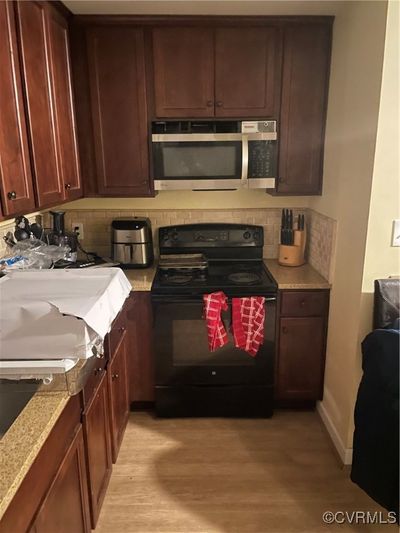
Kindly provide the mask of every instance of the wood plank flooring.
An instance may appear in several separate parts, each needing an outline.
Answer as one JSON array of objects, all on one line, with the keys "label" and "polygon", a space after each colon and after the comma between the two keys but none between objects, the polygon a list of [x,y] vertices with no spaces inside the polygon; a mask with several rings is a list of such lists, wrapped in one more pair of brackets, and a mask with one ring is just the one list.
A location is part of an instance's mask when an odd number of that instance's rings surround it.
[{"label": "wood plank flooring", "polygon": [[318,415],[313,412],[299,412],[279,411],[270,419],[156,419],[149,413],[131,413],[117,463],[114,469],[97,528],[95,533],[195,533],[317,533],[326,531],[376,533],[398,531],[393,525],[325,525],[322,520],[323,511],[384,511],[350,481],[348,470],[340,467]]}]

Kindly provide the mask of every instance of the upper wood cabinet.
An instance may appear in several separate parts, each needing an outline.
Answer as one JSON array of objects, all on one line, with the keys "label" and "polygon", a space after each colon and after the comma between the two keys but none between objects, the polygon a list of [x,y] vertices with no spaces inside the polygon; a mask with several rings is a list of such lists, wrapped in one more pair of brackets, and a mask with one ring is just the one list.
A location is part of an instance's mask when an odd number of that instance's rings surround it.
[{"label": "upper wood cabinet", "polygon": [[11,2],[0,2],[0,177],[2,210],[4,216],[9,216],[26,211],[32,211],[35,206],[27,136],[26,129],[17,42],[13,6]]},{"label": "upper wood cabinet", "polygon": [[212,116],[214,112],[214,59],[213,30],[208,28],[154,28],[153,33],[154,73],[156,117],[197,117]]},{"label": "upper wood cabinet", "polygon": [[218,28],[215,33],[215,115],[223,117],[246,117],[275,118],[279,112],[281,57],[281,43],[280,32],[277,28],[261,27],[242,27],[240,28]]},{"label": "upper wood cabinet", "polygon": [[282,95],[279,137],[280,141],[279,164],[279,177],[277,185],[277,194],[322,194],[323,153],[330,60],[331,38],[331,24],[306,24],[286,27],[284,33]]},{"label": "upper wood cabinet", "polygon": [[232,27],[222,28],[186,27],[167,27],[153,29],[153,46],[155,113],[157,117],[258,117],[265,118],[275,116],[279,110],[281,47],[280,29],[270,27]]},{"label": "upper wood cabinet", "polygon": [[77,154],[69,62],[69,55],[66,23],[63,18],[49,2],[15,2],[19,29],[21,57],[25,90],[34,176],[38,207],[44,207],[68,199],[73,199],[81,195],[78,158]]},{"label": "upper wood cabinet", "polygon": [[72,200],[82,196],[82,191],[74,112],[69,51],[68,26],[67,22],[57,9],[51,7],[48,11],[48,26],[50,47],[51,69],[57,130],[58,152],[65,200]]},{"label": "upper wood cabinet", "polygon": [[[87,37],[90,93],[94,149],[97,184],[97,193],[106,196],[147,196],[151,194],[148,164],[148,134],[143,30],[130,27],[105,27],[88,28]],[[85,143],[90,142],[87,138]]]}]

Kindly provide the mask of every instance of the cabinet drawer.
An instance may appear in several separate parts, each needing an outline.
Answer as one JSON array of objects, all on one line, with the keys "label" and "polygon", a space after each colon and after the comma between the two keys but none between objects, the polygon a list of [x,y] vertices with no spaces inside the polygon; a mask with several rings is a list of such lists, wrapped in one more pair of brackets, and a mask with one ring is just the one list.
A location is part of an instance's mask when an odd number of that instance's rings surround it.
[{"label": "cabinet drawer", "polygon": [[282,292],[281,297],[281,316],[291,316],[295,317],[306,316],[318,316],[326,314],[328,295],[328,291],[288,291],[286,292]]},{"label": "cabinet drawer", "polygon": [[126,321],[126,314],[124,306],[121,311],[114,321],[111,329],[108,335],[108,340],[109,358],[111,359],[120,342],[126,331],[127,326]]},{"label": "cabinet drawer", "polygon": [[107,360],[106,357],[102,357],[95,360],[95,366],[90,375],[83,390],[83,401],[84,407],[87,407],[91,401],[92,398],[99,385],[104,374]]}]

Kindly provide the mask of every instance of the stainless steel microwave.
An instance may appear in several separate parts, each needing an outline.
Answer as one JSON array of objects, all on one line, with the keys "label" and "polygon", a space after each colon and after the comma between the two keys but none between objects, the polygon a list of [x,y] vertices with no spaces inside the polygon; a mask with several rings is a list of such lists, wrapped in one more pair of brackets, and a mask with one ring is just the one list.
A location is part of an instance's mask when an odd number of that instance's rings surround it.
[{"label": "stainless steel microwave", "polygon": [[152,122],[152,155],[154,184],[156,190],[204,190],[274,188],[277,171],[277,141],[276,120],[242,121],[214,121],[200,120],[186,121],[169,120]]}]

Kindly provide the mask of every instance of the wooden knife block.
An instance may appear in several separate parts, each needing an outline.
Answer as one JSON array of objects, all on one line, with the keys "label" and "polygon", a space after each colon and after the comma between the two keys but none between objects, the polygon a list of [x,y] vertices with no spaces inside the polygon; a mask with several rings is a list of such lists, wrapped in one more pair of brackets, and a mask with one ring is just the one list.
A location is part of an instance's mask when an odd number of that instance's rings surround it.
[{"label": "wooden knife block", "polygon": [[303,265],[305,261],[304,255],[306,239],[306,235],[305,231],[294,230],[294,245],[279,245],[279,252],[278,263],[283,266],[287,266],[294,267]]}]

